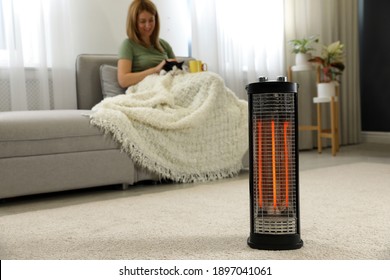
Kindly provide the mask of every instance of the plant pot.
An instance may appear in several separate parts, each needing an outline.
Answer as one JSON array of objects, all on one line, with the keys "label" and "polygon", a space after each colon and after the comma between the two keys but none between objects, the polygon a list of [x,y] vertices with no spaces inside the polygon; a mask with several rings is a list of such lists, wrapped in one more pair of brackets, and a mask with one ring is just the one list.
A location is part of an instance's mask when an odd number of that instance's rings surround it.
[{"label": "plant pot", "polygon": [[336,84],[332,82],[327,82],[329,83],[318,83],[317,86],[317,93],[318,97],[325,98],[329,98],[335,96],[336,96]]},{"label": "plant pot", "polygon": [[300,66],[311,66],[311,62],[307,61],[312,57],[310,53],[297,53],[295,57],[295,65]]}]

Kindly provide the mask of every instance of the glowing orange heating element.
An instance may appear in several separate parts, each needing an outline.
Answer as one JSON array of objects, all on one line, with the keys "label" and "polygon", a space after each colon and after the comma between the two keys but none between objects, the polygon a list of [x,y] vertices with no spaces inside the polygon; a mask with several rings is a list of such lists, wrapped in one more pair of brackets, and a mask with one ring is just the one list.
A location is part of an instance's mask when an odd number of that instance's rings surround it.
[{"label": "glowing orange heating element", "polygon": [[[259,120],[257,122],[257,172],[258,204],[259,208],[271,206],[275,212],[282,209],[278,207],[289,208],[289,186],[290,182],[289,173],[289,164],[290,159],[289,150],[289,133],[290,125],[289,121],[285,121],[279,125],[277,121],[273,120],[265,123]],[[263,153],[267,152],[268,138],[270,142],[270,157],[263,157]],[[264,176],[263,172],[267,172],[268,169],[272,175],[272,183]],[[267,197],[271,197],[270,206],[267,202]],[[270,132],[270,139],[267,137],[263,138],[265,132],[266,136]],[[284,159],[284,161],[279,162],[279,159]],[[268,183],[271,183],[269,190],[268,187]],[[264,206],[264,196],[266,200]],[[285,204],[282,200],[285,200]]]}]

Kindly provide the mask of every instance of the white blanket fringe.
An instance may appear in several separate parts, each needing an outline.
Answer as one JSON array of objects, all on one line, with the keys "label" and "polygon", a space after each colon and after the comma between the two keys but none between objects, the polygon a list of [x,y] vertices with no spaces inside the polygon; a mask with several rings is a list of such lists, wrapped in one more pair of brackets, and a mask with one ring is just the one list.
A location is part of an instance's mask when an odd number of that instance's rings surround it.
[{"label": "white blanket fringe", "polygon": [[239,173],[242,166],[242,158],[248,148],[248,105],[246,101],[238,99],[234,93],[224,85],[223,81],[218,75],[211,72],[204,72],[193,74],[182,71],[173,71],[163,75],[150,75],[137,85],[128,88],[126,94],[106,99],[95,106],[90,117],[91,124],[101,128],[105,133],[110,134],[121,146],[122,151],[128,154],[135,163],[165,178],[178,182],[193,182],[214,180],[233,176]]}]

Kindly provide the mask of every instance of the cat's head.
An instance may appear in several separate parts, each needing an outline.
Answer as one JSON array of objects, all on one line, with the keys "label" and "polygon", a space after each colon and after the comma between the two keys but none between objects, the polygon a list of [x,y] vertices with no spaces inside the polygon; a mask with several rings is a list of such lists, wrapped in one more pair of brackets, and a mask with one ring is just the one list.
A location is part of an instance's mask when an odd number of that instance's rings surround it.
[{"label": "cat's head", "polygon": [[178,70],[179,69],[182,70],[183,68],[184,61],[180,62],[172,61],[167,61],[166,59],[166,62],[163,68],[163,70],[168,71],[166,72],[173,70],[173,67],[176,66]]}]

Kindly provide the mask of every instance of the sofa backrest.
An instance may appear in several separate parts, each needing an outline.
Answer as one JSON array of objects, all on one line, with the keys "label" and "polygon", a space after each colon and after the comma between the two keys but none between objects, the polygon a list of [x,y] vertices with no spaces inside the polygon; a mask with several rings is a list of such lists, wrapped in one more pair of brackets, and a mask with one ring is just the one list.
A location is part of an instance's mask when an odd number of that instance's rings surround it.
[{"label": "sofa backrest", "polygon": [[[103,97],[100,76],[100,66],[104,64],[112,65],[113,66],[117,66],[117,62],[118,58],[117,55],[109,54],[82,54],[77,56],[76,63],[76,81],[77,101],[77,105],[78,109],[83,109],[88,110],[101,101]],[[187,64],[191,57],[177,57],[178,61],[183,61]]]},{"label": "sofa backrest", "polygon": [[100,65],[106,64],[116,66],[117,64],[117,55],[89,54],[82,54],[77,57],[76,62],[76,81],[77,101],[77,105],[78,109],[91,109],[95,105],[100,102],[103,98],[101,85],[100,78]]}]

